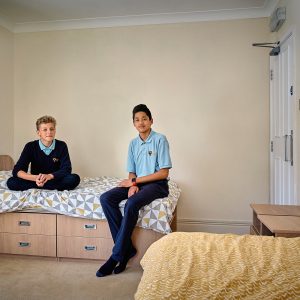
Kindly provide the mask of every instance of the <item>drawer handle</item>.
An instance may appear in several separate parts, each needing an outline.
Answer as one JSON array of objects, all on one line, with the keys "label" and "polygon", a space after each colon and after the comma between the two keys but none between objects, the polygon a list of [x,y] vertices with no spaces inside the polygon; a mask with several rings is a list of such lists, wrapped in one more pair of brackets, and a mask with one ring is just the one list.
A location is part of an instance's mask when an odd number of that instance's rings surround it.
[{"label": "drawer handle", "polygon": [[19,226],[30,226],[30,222],[28,221],[19,221]]},{"label": "drawer handle", "polygon": [[19,247],[29,247],[30,245],[30,243],[28,242],[19,242]]},{"label": "drawer handle", "polygon": [[97,227],[97,225],[95,224],[84,224],[84,228],[87,229],[96,229]]},{"label": "drawer handle", "polygon": [[96,251],[97,247],[95,246],[84,246],[84,249],[87,251]]}]

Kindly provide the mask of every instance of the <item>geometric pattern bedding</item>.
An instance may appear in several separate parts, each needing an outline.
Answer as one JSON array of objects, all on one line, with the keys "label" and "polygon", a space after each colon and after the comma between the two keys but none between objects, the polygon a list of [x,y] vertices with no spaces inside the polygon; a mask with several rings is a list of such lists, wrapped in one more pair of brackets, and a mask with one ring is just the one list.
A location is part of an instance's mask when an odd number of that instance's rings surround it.
[{"label": "geometric pattern bedding", "polygon": [[[76,189],[69,191],[64,191],[36,189],[32,189],[24,191],[12,191],[7,188],[6,181],[11,175],[11,171],[0,171],[0,213],[9,212],[27,209],[42,209],[50,212],[63,214],[68,216],[85,218],[90,219],[106,219],[102,209],[99,198],[102,193],[118,185],[121,179],[114,177],[109,177],[105,176],[92,178],[83,178]],[[172,215],[175,209],[181,192],[176,183],[170,180],[169,183],[169,196],[164,198],[154,200],[150,205],[147,205],[140,210],[137,226],[167,234],[171,232],[170,223],[172,219]],[[120,209],[123,215],[126,199],[120,203]]]},{"label": "geometric pattern bedding", "polygon": [[135,300],[178,299],[251,299],[255,300],[278,299],[300,299],[300,238],[285,238],[266,236],[237,235],[229,234],[193,233],[176,232],[165,236],[151,245],[146,252],[141,261],[144,272],[135,295]]}]

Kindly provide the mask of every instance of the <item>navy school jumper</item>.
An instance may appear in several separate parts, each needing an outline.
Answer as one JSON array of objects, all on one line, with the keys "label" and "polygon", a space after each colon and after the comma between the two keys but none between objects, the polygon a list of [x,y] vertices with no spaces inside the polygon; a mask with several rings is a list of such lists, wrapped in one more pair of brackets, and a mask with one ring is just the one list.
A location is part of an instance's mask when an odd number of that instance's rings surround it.
[{"label": "navy school jumper", "polygon": [[[76,174],[71,174],[72,168],[68,150],[66,143],[56,139],[55,148],[49,155],[46,155],[43,150],[40,149],[39,140],[32,141],[27,143],[24,148],[18,161],[14,167],[12,174],[14,175],[8,180],[7,185],[10,190],[24,190],[32,188],[36,188],[66,190],[74,189],[80,183],[80,177]],[[55,179],[47,181],[43,187],[38,187],[34,181],[25,180],[17,177],[17,173],[20,171],[28,172],[29,166],[30,164],[30,173],[34,175],[43,174],[52,174]]]}]

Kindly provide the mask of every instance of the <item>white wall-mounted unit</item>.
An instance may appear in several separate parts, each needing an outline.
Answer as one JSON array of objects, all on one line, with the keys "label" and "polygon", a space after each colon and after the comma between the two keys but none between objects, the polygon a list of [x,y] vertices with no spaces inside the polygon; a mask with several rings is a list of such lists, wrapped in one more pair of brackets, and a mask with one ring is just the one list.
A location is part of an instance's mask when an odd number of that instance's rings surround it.
[{"label": "white wall-mounted unit", "polygon": [[284,22],[286,18],[286,8],[284,7],[278,7],[272,14],[270,18],[270,22],[269,24],[271,33],[272,32],[277,32],[280,28]]}]

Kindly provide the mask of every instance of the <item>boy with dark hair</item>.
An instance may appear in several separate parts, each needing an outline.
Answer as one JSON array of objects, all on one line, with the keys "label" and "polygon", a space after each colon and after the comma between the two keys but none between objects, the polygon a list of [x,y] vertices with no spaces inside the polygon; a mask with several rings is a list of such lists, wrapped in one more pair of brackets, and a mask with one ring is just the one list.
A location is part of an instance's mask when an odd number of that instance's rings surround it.
[{"label": "boy with dark hair", "polygon": [[[56,121],[53,117],[47,116],[43,116],[36,121],[36,125],[37,133],[40,139],[27,143],[24,148],[18,161],[14,167],[13,172],[13,177],[9,178],[7,182],[8,188],[12,190],[21,191],[33,188],[45,189],[52,190],[56,189],[61,191],[74,189],[80,183],[80,177],[76,174],[71,174],[71,163],[66,143],[62,141],[55,139],[56,129]],[[29,163],[31,172],[28,174]]]},{"label": "boy with dark hair", "polygon": [[[151,128],[153,121],[150,111],[146,105],[141,104],[134,107],[133,112],[133,124],[139,133],[137,137],[130,142],[128,153],[127,168],[129,174],[128,178],[121,181],[119,186],[108,191],[100,196],[100,200],[103,210],[108,222],[113,239],[115,244],[113,248],[111,257],[100,267],[95,276],[102,277],[109,275],[113,272],[116,274],[123,272],[130,258],[136,254],[136,250],[133,246],[131,239],[132,234],[138,219],[139,210],[144,206],[159,198],[167,197],[169,192],[167,179],[169,174],[169,170],[172,166],[169,151],[169,145],[165,136],[161,134],[154,132]],[[123,199],[128,199],[125,205],[123,218],[119,208],[119,204]]]}]

